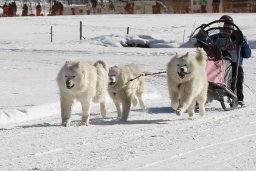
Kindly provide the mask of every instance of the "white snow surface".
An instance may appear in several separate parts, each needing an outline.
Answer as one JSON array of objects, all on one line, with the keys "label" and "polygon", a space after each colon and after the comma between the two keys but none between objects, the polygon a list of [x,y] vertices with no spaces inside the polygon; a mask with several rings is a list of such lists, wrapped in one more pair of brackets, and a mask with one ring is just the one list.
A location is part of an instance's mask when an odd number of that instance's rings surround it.
[{"label": "white snow surface", "polygon": [[[116,110],[110,98],[107,98],[107,119],[102,119],[99,113],[99,105],[94,103],[91,113],[90,126],[80,126],[81,112],[80,104],[76,102],[73,107],[71,127],[65,128],[60,125],[61,119],[60,115],[59,94],[56,82],[57,73],[66,60],[73,59],[84,59],[94,61],[99,59],[106,60],[109,65],[137,63],[143,71],[152,72],[158,72],[165,71],[168,61],[174,56],[175,52],[196,52],[192,42],[188,42],[191,31],[200,25],[218,19],[222,14],[170,14],[166,15],[112,15],[29,17],[18,17],[0,18],[0,79],[0,170],[69,170],[146,170],[182,170],[206,171],[205,170],[233,171],[237,170],[248,171],[256,170],[256,58],[256,31],[256,14],[230,14],[246,36],[252,48],[252,58],[244,60],[245,79],[244,90],[246,107],[230,111],[223,111],[218,101],[206,105],[206,116],[202,118],[197,113],[194,120],[188,120],[188,114],[178,117],[171,108],[167,87],[166,74],[145,77],[145,91],[144,98],[148,110],[144,111],[136,107],[131,110],[128,122],[123,122],[116,119]],[[121,44],[127,41],[148,43],[151,48],[124,48]],[[79,24],[82,20],[83,30],[83,40],[79,40]],[[50,42],[50,26],[53,26],[53,43]],[[127,27],[129,27],[129,34],[127,35]]]}]

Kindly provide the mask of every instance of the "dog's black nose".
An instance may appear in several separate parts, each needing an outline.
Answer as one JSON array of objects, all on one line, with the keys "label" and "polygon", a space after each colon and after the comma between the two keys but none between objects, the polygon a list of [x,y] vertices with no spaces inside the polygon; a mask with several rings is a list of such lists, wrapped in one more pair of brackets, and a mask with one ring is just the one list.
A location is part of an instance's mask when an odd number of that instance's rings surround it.
[{"label": "dog's black nose", "polygon": [[70,85],[71,83],[71,81],[70,80],[66,80],[66,85]]},{"label": "dog's black nose", "polygon": [[111,77],[110,75],[109,80],[111,83],[115,83],[116,81],[116,77],[112,76]]},{"label": "dog's black nose", "polygon": [[188,70],[186,66],[184,66],[180,68],[180,72],[185,72],[185,74]]}]

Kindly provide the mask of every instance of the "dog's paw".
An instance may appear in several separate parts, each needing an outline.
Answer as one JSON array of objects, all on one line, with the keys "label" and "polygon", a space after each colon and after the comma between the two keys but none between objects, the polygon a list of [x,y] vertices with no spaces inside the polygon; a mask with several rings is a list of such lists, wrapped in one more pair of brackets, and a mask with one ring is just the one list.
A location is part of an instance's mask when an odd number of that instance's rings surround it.
[{"label": "dog's paw", "polygon": [[145,107],[140,109],[142,110],[140,111],[144,112],[148,112],[148,108]]},{"label": "dog's paw", "polygon": [[89,126],[89,123],[87,122],[81,122],[81,126]]},{"label": "dog's paw", "polygon": [[117,119],[121,119],[122,115],[123,114],[119,113],[117,115]]},{"label": "dog's paw", "polygon": [[127,119],[129,118],[122,117],[120,120],[120,121],[127,122]]},{"label": "dog's paw", "polygon": [[194,120],[194,117],[193,116],[189,116],[188,120]]},{"label": "dog's paw", "polygon": [[205,110],[200,110],[199,113],[200,116],[203,117],[205,116]]},{"label": "dog's paw", "polygon": [[103,120],[104,119],[107,118],[105,113],[104,115],[102,115]]},{"label": "dog's paw", "polygon": [[185,111],[183,107],[179,106],[176,111],[176,115],[179,116],[181,116]]},{"label": "dog's paw", "polygon": [[83,116],[81,121],[81,125],[84,126],[88,126],[89,124],[89,116],[87,115],[85,116]]},{"label": "dog's paw", "polygon": [[146,110],[147,108],[144,104],[140,104],[140,108],[143,110]]},{"label": "dog's paw", "polygon": [[201,112],[198,114],[202,117],[206,116],[205,115],[205,113],[203,112]]},{"label": "dog's paw", "polygon": [[62,126],[66,127],[70,127],[70,121],[64,121],[63,123],[62,121]]},{"label": "dog's paw", "polygon": [[102,118],[106,118],[107,114],[107,112],[105,108],[100,110],[102,111],[100,112],[102,117]]},{"label": "dog's paw", "polygon": [[189,114],[189,118],[193,118],[195,114],[194,111],[190,111]]},{"label": "dog's paw", "polygon": [[179,116],[181,116],[181,110],[179,109],[176,110],[176,115]]}]

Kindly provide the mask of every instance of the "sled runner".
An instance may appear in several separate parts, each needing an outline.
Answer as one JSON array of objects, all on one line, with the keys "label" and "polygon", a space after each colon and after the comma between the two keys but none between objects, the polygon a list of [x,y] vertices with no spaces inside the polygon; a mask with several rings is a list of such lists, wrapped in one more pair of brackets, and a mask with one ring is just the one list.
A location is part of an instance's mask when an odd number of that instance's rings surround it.
[{"label": "sled runner", "polygon": [[[208,56],[207,64],[206,68],[207,72],[207,76],[209,84],[207,102],[211,102],[213,100],[219,101],[221,105],[224,110],[230,110],[234,109],[238,107],[238,103],[236,91],[236,85],[237,81],[238,69],[240,59],[241,45],[243,41],[243,37],[242,33],[238,27],[232,23],[228,23],[228,27],[224,27],[224,20],[218,20],[205,24],[195,29],[191,36],[196,37],[197,41],[197,45],[204,48]],[[220,33],[220,30],[226,30],[231,32],[230,37],[224,38],[218,38],[213,40],[214,35]],[[227,50],[223,50],[225,48],[230,45],[236,48],[235,54],[230,54]],[[231,56],[235,56],[237,60],[232,62]]]}]

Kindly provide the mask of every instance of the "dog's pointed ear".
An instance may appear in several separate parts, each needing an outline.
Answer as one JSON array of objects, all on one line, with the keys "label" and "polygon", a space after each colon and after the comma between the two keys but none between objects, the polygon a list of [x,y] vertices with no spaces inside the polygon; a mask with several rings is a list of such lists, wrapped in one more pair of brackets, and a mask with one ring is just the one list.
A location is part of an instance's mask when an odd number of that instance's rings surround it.
[{"label": "dog's pointed ear", "polygon": [[65,62],[65,64],[67,67],[71,67],[72,65],[72,61],[69,60]]},{"label": "dog's pointed ear", "polygon": [[197,48],[197,56],[196,57],[197,61],[201,61],[205,62],[207,59],[207,54],[204,50],[203,48]]},{"label": "dog's pointed ear", "polygon": [[175,52],[175,58],[180,58],[181,57],[178,52]]},{"label": "dog's pointed ear", "polygon": [[79,68],[80,64],[80,61],[78,61],[72,66],[75,67]]},{"label": "dog's pointed ear", "polygon": [[72,62],[70,61],[66,61],[65,64],[68,65]]},{"label": "dog's pointed ear", "polygon": [[117,69],[119,68],[117,67],[119,66],[115,65],[111,67],[112,70]]},{"label": "dog's pointed ear", "polygon": [[183,59],[188,57],[189,56],[189,52],[187,52],[187,53],[181,56],[182,59],[183,57]]}]

